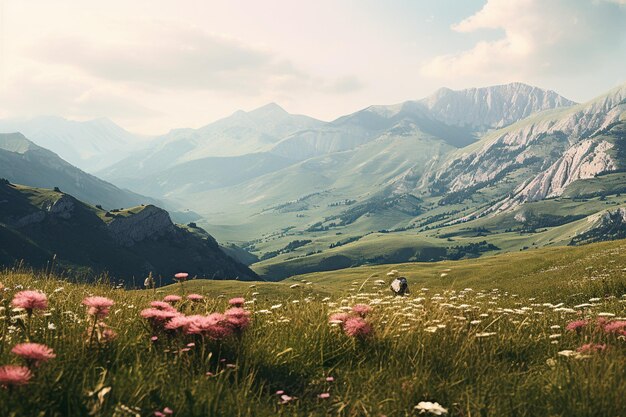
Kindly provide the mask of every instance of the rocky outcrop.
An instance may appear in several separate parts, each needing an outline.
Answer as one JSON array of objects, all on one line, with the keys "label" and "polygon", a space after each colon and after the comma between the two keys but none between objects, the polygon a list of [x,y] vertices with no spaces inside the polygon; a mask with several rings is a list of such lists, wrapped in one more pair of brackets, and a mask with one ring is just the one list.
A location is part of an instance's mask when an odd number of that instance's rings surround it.
[{"label": "rocky outcrop", "polygon": [[551,109],[570,106],[576,103],[565,98],[552,91],[546,90],[520,83],[510,83],[510,84],[480,88],[474,88],[456,91],[445,88],[440,89],[432,95],[420,101],[429,111],[433,118],[448,124],[468,127],[474,130],[482,131],[488,129],[501,128],[527,117],[536,112]]},{"label": "rocky outcrop", "polygon": [[43,222],[47,217],[67,220],[71,218],[75,208],[75,200],[71,197],[67,195],[62,195],[61,197],[55,200],[47,200],[42,203],[39,210],[24,215],[9,222],[11,226],[18,229],[34,224]]},{"label": "rocky outcrop", "polygon": [[620,207],[601,212],[588,217],[587,219],[590,225],[587,229],[573,237],[569,245],[575,245],[626,238],[626,207]]},{"label": "rocky outcrop", "polygon": [[107,229],[110,235],[116,243],[128,247],[132,246],[147,239],[155,239],[165,235],[174,233],[176,229],[169,216],[168,212],[155,206],[147,205],[139,212],[126,217],[119,216],[115,218],[107,225]]},{"label": "rocky outcrop", "polygon": [[566,151],[567,152],[546,170],[540,173],[529,182],[518,187],[513,197],[507,199],[498,207],[498,211],[506,210],[525,202],[538,200],[551,197],[560,196],[568,185],[577,180],[592,178],[601,173],[616,170],[618,166],[617,161],[606,152],[613,148],[613,144],[603,140],[598,141],[591,139],[587,139],[576,144]]},{"label": "rocky outcrop", "polygon": [[44,204],[43,209],[48,212],[52,215],[63,219],[67,219],[71,218],[75,207],[75,200],[71,197],[63,194],[60,198],[53,202],[49,201]]}]

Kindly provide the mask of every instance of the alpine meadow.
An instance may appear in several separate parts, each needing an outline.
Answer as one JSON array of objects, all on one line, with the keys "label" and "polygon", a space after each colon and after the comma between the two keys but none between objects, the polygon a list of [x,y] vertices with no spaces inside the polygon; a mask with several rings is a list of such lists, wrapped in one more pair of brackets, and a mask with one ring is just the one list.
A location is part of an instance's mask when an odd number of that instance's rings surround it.
[{"label": "alpine meadow", "polygon": [[87,1],[0,0],[0,417],[208,417],[283,416],[626,417],[626,3],[622,0],[461,0],[388,1],[189,0]]}]

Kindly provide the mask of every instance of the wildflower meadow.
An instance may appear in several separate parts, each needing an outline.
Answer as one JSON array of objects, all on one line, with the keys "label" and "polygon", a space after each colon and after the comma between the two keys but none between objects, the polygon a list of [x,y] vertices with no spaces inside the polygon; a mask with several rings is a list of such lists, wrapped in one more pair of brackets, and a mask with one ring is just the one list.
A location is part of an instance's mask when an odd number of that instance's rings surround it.
[{"label": "wildflower meadow", "polygon": [[5,416],[376,416],[448,415],[460,416],[626,416],[626,284],[619,263],[599,280],[572,280],[570,265],[561,265],[561,281],[545,285],[542,290],[516,291],[504,281],[502,287],[450,285],[429,287],[412,284],[408,295],[394,296],[388,285],[395,271],[348,281],[337,272],[337,285],[331,288],[315,282],[315,277],[268,283],[194,281],[180,275],[178,283],[161,289],[127,290],[103,283],[92,285],[72,283],[56,277],[18,269],[1,272],[0,309],[0,415]]}]

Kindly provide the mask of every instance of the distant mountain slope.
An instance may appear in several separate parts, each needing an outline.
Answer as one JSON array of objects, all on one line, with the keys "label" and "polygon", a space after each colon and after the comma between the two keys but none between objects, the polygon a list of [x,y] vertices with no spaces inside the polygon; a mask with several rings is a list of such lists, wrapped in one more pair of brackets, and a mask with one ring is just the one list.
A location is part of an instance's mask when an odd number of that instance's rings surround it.
[{"label": "distant mountain slope", "polygon": [[306,116],[290,114],[276,104],[272,103],[249,112],[239,111],[230,116],[198,129],[177,129],[159,138],[148,148],[135,153],[127,159],[100,172],[104,178],[112,180],[145,177],[182,163],[210,157],[231,157],[266,151],[282,138],[300,130],[315,128],[324,123]]},{"label": "distant mountain slope", "polygon": [[[427,170],[430,161],[440,159],[454,148],[438,139],[423,134],[419,136],[391,136],[383,137],[354,149],[311,158],[232,186],[209,189],[188,194],[186,188],[172,192],[169,197],[179,200],[185,200],[189,207],[217,224],[244,224],[251,222],[250,231],[254,232],[260,225],[278,230],[290,226],[307,227],[312,224],[330,219],[351,208],[364,199],[375,197],[376,203],[361,211],[362,216],[376,211],[375,206],[386,198],[391,183],[411,168],[416,176]],[[379,228],[390,227],[399,220],[391,216],[377,219],[384,223]]]},{"label": "distant mountain slope", "polygon": [[223,253],[214,239],[201,229],[194,230],[173,224],[167,212],[152,205],[140,206],[120,211],[109,212],[87,205],[67,194],[50,190],[13,185],[2,181],[0,185],[0,263],[5,267],[22,260],[35,267],[45,266],[56,255],[55,263],[66,272],[90,277],[105,271],[124,279],[128,285],[141,285],[146,275],[151,272],[162,279],[156,282],[169,283],[176,272],[185,271],[191,274],[209,278],[222,279],[228,278],[253,279],[257,276],[245,266]]},{"label": "distant mountain slope", "polygon": [[407,137],[423,135],[429,135],[437,138],[453,146],[462,147],[476,140],[472,132],[466,129],[448,125],[431,118],[422,107],[413,102],[400,104],[398,109],[391,110],[393,106],[372,106],[347,116],[342,117],[318,129],[311,129],[298,132],[284,139],[272,148],[271,152],[285,157],[302,160],[331,153],[354,149],[367,143],[386,136],[400,136]]},{"label": "distant mountain slope", "polygon": [[43,116],[28,120],[0,120],[0,133],[11,133],[20,132],[38,145],[54,152],[73,165],[92,173],[121,160],[132,151],[144,145],[144,141],[105,118],[86,121],[76,121],[50,116]]},{"label": "distant mountain slope", "polygon": [[408,101],[400,104],[387,106],[372,106],[329,123],[318,129],[299,132],[283,140],[273,148],[272,152],[291,158],[304,159],[318,155],[350,149],[359,146],[385,134],[397,134],[408,136],[423,133],[438,137],[450,145],[460,148],[476,141],[476,133],[506,126],[539,111],[570,106],[575,103],[560,96],[553,92],[519,83],[455,91],[448,89],[441,89],[432,95],[419,101]]},{"label": "distant mountain slope", "polygon": [[445,88],[440,89],[432,95],[419,101],[420,104],[424,105],[435,119],[451,125],[467,127],[475,131],[480,131],[504,127],[540,111],[575,105],[576,103],[563,97],[552,91],[546,90],[520,83],[511,83],[509,84],[478,88],[473,88],[455,91]]},{"label": "distant mountain slope", "polygon": [[5,178],[12,182],[36,187],[51,188],[58,187],[63,191],[71,194],[91,204],[99,204],[107,208],[116,208],[132,206],[144,203],[155,203],[157,201],[129,191],[120,189],[111,184],[84,172],[63,160],[56,154],[33,143],[19,133],[13,134],[0,134],[0,178]]},{"label": "distant mountain slope", "polygon": [[192,193],[233,186],[281,169],[291,165],[296,162],[286,158],[268,153],[255,153],[238,156],[222,157],[208,157],[181,163],[177,165],[143,177],[134,176],[127,178],[123,177],[115,178],[115,183],[119,185],[147,195],[158,195],[166,197],[173,196],[183,196]]},{"label": "distant mountain slope", "polygon": [[[578,179],[592,177],[597,174],[617,169],[618,163],[609,153],[614,144],[603,135],[624,117],[626,110],[626,84],[613,90],[589,102],[567,108],[539,113],[503,129],[494,131],[479,142],[450,156],[427,180],[416,187],[427,187],[439,193],[448,194],[469,195],[475,190],[484,189],[493,186],[500,188],[493,198],[501,199],[511,195],[505,202],[497,206],[498,210],[506,209],[525,201],[530,201],[560,194],[566,185]],[[611,134],[619,136],[624,134],[614,129]]]}]

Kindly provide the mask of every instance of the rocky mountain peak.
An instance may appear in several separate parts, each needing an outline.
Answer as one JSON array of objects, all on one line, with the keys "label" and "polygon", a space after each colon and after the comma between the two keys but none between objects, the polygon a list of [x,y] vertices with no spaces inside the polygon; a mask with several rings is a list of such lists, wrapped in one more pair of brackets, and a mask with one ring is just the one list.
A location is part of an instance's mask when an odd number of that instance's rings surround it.
[{"label": "rocky mountain peak", "polygon": [[518,82],[508,84],[460,90],[453,90],[446,88],[442,88],[419,102],[426,107],[436,119],[448,124],[467,127],[476,130],[485,130],[504,127],[539,111],[570,106],[576,103],[563,97],[552,91],[543,89]]}]

